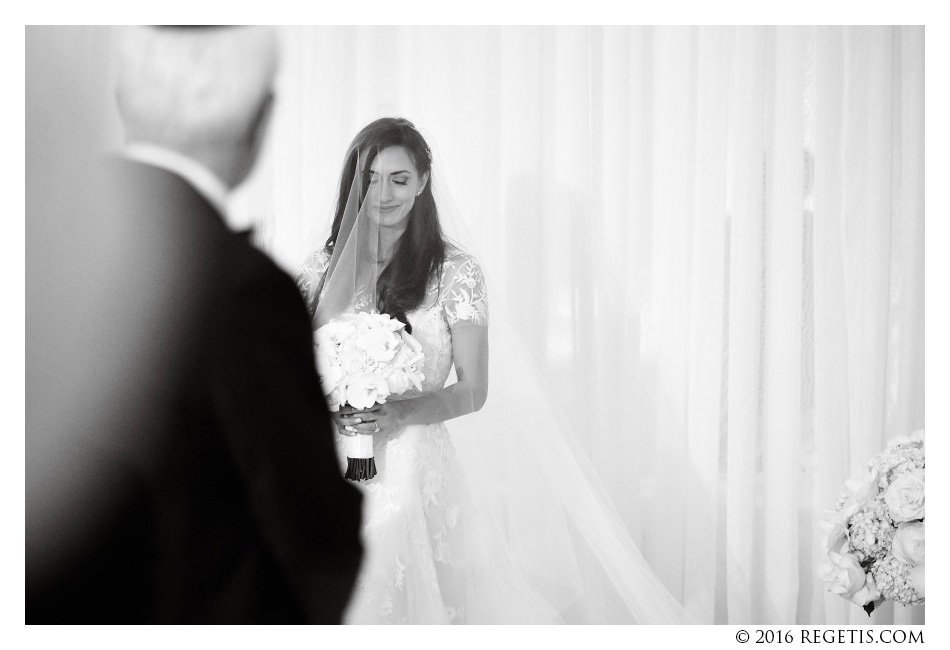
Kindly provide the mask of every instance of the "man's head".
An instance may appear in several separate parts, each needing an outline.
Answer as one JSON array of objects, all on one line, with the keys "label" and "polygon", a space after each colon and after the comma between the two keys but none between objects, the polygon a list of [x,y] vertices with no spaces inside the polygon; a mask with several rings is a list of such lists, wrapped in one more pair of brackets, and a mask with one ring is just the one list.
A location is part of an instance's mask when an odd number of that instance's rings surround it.
[{"label": "man's head", "polygon": [[135,27],[125,29],[119,44],[117,98],[129,142],[150,143],[182,153],[208,166],[230,187],[240,184],[250,172],[264,137],[273,99],[273,84],[278,58],[276,36],[272,28],[251,27],[177,28]]}]

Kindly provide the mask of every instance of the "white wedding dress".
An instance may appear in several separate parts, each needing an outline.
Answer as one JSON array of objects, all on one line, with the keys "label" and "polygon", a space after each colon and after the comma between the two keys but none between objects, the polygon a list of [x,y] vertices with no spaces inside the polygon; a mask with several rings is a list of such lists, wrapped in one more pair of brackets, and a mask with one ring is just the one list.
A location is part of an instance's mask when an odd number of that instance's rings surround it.
[{"label": "white wedding dress", "polygon": [[[345,619],[346,623],[396,623],[425,624],[466,623],[554,623],[562,621],[555,608],[532,589],[510,559],[503,536],[476,507],[445,424],[412,425],[391,433],[374,450],[378,474],[374,479],[357,483],[364,493],[363,519],[364,561]],[[455,248],[448,249],[441,276],[431,278],[423,306],[406,315],[412,326],[412,333],[425,351],[423,394],[443,388],[452,368],[452,331],[456,326],[488,326],[488,307],[485,283],[477,259]],[[325,251],[317,251],[304,265],[297,279],[305,296],[319,283],[330,259]],[[392,399],[410,399],[421,394],[416,389]],[[345,469],[346,461],[341,450],[341,467]],[[339,451],[344,437],[337,434]]]}]

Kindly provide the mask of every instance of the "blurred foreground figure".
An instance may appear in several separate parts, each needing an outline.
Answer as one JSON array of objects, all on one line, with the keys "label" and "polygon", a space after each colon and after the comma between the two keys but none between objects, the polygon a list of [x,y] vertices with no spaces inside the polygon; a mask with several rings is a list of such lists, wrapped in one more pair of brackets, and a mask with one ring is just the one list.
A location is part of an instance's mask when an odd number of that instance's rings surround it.
[{"label": "blurred foreground figure", "polygon": [[225,196],[251,172],[269,120],[277,50],[273,31],[253,28],[129,29],[120,39],[117,99],[128,132],[125,158],[99,163],[95,152],[94,117],[83,102],[83,79],[70,70],[71,55],[56,27],[27,29],[27,418],[26,623],[338,623],[349,597],[360,561],[360,495],[339,474],[326,409],[314,367],[309,316],[292,279],[226,225]]}]

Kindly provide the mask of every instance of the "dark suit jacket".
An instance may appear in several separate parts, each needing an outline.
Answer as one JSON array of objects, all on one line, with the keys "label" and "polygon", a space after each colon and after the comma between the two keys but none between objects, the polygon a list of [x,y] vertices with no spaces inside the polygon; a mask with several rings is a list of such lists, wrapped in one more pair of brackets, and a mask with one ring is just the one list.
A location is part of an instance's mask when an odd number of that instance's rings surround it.
[{"label": "dark suit jacket", "polygon": [[[231,233],[216,210],[183,180],[158,168],[113,160],[107,168],[102,214],[114,216],[101,252],[123,251],[106,263],[91,255],[73,271],[82,287],[83,267],[100,266],[89,282],[91,292],[107,286],[108,306],[85,318],[69,312],[63,321],[83,345],[61,346],[63,373],[87,377],[67,384],[69,394],[79,392],[91,414],[77,412],[68,431],[52,432],[53,443],[33,458],[47,482],[27,494],[27,623],[339,623],[362,557],[358,535],[361,501],[358,491],[342,477],[334,449],[329,418],[315,371],[309,316],[295,283],[241,234]],[[51,405],[61,398],[40,381],[28,382],[28,404]],[[37,359],[46,347],[34,340]]]}]

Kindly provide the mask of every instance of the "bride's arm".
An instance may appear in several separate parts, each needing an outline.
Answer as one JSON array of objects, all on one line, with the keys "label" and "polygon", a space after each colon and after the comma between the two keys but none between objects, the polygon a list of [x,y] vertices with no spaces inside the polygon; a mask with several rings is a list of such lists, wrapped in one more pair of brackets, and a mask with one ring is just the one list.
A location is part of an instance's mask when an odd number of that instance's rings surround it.
[{"label": "bride's arm", "polygon": [[[460,325],[453,328],[452,341],[457,383],[417,398],[388,402],[354,414],[354,418],[344,418],[342,422],[365,433],[373,432],[377,423],[383,433],[410,425],[422,425],[440,422],[478,411],[485,403],[488,386],[488,330],[485,326]],[[355,417],[361,418],[361,424],[355,424]]]}]

